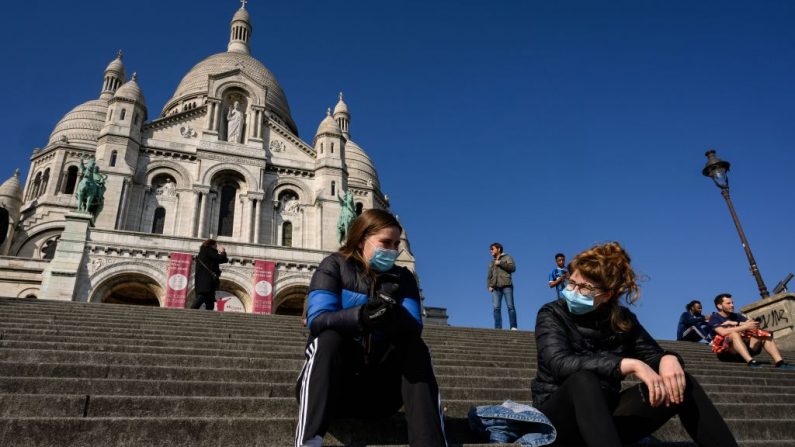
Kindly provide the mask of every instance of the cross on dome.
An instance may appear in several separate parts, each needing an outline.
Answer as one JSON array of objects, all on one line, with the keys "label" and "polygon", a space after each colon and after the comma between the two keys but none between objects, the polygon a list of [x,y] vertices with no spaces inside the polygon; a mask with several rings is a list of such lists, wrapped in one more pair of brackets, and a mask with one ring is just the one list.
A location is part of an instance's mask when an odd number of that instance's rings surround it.
[{"label": "cross on dome", "polygon": [[121,49],[119,49],[117,53],[117,57],[118,59],[122,59],[123,55],[123,53]]},{"label": "cross on dome", "polygon": [[248,3],[249,0],[240,0],[241,2],[241,9],[245,9],[246,3]]}]

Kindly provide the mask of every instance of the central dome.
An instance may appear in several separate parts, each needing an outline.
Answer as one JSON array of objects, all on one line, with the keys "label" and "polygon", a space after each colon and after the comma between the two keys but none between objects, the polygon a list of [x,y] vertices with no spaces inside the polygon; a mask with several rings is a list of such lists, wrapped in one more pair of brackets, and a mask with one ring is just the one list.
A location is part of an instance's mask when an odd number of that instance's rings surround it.
[{"label": "central dome", "polygon": [[297,135],[297,128],[292,118],[286,97],[280,85],[274,76],[261,62],[247,54],[235,52],[223,52],[208,57],[197,64],[184,76],[172,97],[167,103],[163,110],[163,115],[181,100],[208,94],[209,84],[209,76],[224,73],[238,68],[257,83],[267,88],[268,92],[266,106],[274,113]]}]

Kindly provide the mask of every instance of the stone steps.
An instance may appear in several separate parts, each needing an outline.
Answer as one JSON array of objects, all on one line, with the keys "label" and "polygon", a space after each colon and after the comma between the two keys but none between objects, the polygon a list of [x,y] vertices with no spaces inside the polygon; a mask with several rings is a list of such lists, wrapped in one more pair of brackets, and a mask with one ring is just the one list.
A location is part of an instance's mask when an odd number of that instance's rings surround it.
[{"label": "stone steps", "polygon": [[[54,438],[62,446],[141,446],[145,445],[194,446],[291,446],[296,410],[294,382],[302,366],[306,331],[295,317],[250,315],[96,304],[0,299],[0,445],[49,446]],[[532,332],[465,328],[427,327],[423,335],[432,352],[443,399],[448,437],[452,445],[478,445],[464,418],[472,405],[496,404],[506,399],[530,402],[529,385],[536,368],[535,341]],[[698,378],[744,447],[795,445],[795,373],[766,368],[752,371],[744,365],[718,362],[705,344],[662,342],[663,347],[679,352],[687,362],[687,369]],[[364,421],[341,420],[333,424],[325,441],[326,445],[406,445],[405,422],[400,415],[386,420]],[[687,436],[676,418],[655,433],[659,446],[689,446]]]}]

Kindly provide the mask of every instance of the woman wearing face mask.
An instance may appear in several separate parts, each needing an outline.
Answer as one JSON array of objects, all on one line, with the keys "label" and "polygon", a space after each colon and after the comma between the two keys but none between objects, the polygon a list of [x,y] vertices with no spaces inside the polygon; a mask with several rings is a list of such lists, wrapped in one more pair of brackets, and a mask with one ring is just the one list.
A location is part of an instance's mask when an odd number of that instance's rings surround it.
[{"label": "woman wearing face mask", "polygon": [[[728,427],[696,380],[683,371],[682,360],[677,354],[663,350],[641,325],[633,313],[618,303],[621,297],[630,305],[638,299],[639,291],[629,257],[619,243],[613,242],[595,246],[577,255],[569,265],[570,279],[562,294],[564,298],[544,305],[538,313],[535,331],[538,357],[537,375],[532,384],[533,402],[555,425],[558,435],[556,445],[620,446],[636,442],[654,432],[677,413],[684,428],[699,446],[731,447],[737,445]],[[642,383],[621,391],[621,380],[631,374]]]},{"label": "woman wearing face mask", "polygon": [[408,425],[408,438],[411,446],[446,446],[438,387],[433,371],[429,351],[421,337],[422,324],[418,286],[412,273],[407,268],[395,266],[402,229],[396,218],[387,211],[372,209],[364,212],[352,222],[345,244],[339,250],[323,260],[312,277],[307,307],[307,326],[310,332],[306,350],[306,361],[296,386],[299,414],[295,437],[295,446],[319,446],[331,420],[337,417],[369,418],[391,416],[403,405]]}]

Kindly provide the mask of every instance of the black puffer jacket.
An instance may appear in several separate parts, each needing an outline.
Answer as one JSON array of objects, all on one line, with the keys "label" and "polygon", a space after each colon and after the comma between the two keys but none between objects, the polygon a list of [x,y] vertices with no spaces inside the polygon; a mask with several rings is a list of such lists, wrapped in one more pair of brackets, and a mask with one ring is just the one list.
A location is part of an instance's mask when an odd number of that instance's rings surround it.
[{"label": "black puffer jacket", "polygon": [[351,259],[346,259],[339,253],[333,253],[323,260],[314,274],[310,283],[307,307],[308,326],[310,330],[310,340],[325,330],[332,329],[345,335],[357,338],[369,334],[361,322],[361,307],[370,300],[375,300],[374,293],[383,282],[396,282],[399,287],[392,297],[400,303],[396,306],[391,324],[379,331],[375,337],[368,337],[367,341],[386,346],[387,342],[398,343],[421,337],[422,326],[420,296],[416,280],[408,268],[395,266],[386,273],[377,274],[372,278],[365,275],[360,267]]},{"label": "black puffer jacket", "polygon": [[533,404],[537,406],[544,402],[570,375],[583,370],[590,371],[599,377],[603,388],[616,393],[620,392],[622,376],[620,370],[620,363],[623,358],[633,358],[641,360],[657,372],[661,357],[666,354],[677,354],[663,350],[641,325],[634,314],[628,308],[620,307],[625,317],[632,323],[632,329],[626,333],[616,333],[611,327],[608,308],[601,307],[585,315],[575,315],[569,312],[564,299],[545,304],[538,312],[535,331],[538,358],[537,375],[532,384]]},{"label": "black puffer jacket", "polygon": [[226,253],[219,253],[215,247],[207,246],[201,246],[195,267],[195,290],[197,294],[212,294],[219,288],[221,271],[219,265],[228,262]]}]

